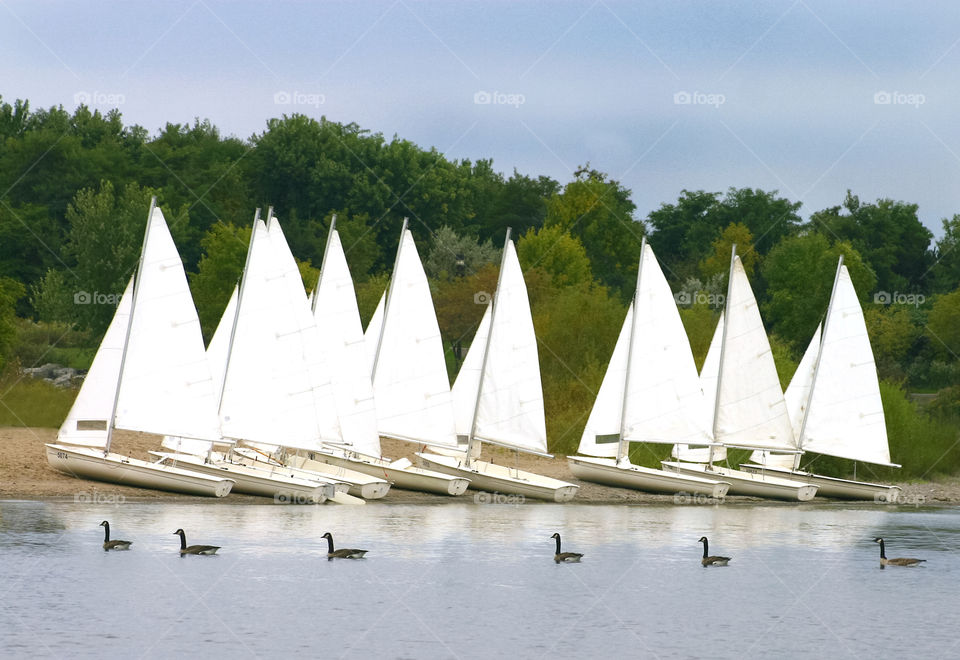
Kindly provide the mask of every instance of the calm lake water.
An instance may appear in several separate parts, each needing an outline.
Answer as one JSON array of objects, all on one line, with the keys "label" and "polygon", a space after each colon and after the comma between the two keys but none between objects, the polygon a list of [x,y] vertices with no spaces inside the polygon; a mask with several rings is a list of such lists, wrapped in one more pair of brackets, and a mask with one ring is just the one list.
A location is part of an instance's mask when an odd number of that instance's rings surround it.
[{"label": "calm lake water", "polygon": [[[960,657],[960,510],[851,505],[592,506],[582,505],[370,504],[364,507],[148,503],[109,505],[0,501],[0,655],[7,657],[101,657],[164,658],[179,655],[240,658],[293,656],[366,658],[617,657],[683,658],[800,657]],[[369,548],[367,559],[327,561],[321,533],[330,530],[339,546]],[[927,558],[923,568],[880,568],[875,535],[887,539],[888,555]],[[188,542],[224,546],[217,557],[180,557],[174,529],[185,528]],[[554,565],[552,532],[562,533],[565,549],[586,553],[582,564]],[[709,536],[711,553],[733,557],[728,568],[701,568],[699,536]],[[113,537],[135,541],[130,552],[103,552],[102,519],[111,521]]]}]

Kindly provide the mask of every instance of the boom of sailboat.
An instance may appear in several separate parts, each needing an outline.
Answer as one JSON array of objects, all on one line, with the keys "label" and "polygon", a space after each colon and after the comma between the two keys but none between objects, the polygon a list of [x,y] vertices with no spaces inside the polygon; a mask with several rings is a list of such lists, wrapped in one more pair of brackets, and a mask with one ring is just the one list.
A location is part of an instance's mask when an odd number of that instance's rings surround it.
[{"label": "boom of sailboat", "polygon": [[[412,234],[404,219],[390,282],[365,332],[362,327],[353,282],[333,216],[316,287],[308,297],[289,244],[271,207],[264,221],[256,211],[244,268],[209,345],[205,348],[182,262],[155,198],[148,213],[140,259],[56,441],[46,446],[47,461],[55,469],[78,477],[219,498],[232,492],[271,497],[277,502],[360,504],[385,497],[392,487],[457,497],[469,488],[556,502],[571,501],[580,485],[480,459],[482,444],[549,457],[537,342],[523,273],[508,228],[496,287],[452,387],[447,375],[443,344],[427,278]],[[650,246],[643,242],[634,293],[576,455],[567,458],[571,473],[582,480],[655,492],[700,494],[720,500],[729,493],[803,501],[815,496],[896,501],[899,488],[801,471],[801,459],[807,452],[890,466],[890,461],[875,366],[856,292],[841,258],[827,312],[785,394],[781,389],[758,307],[733,246],[726,304],[703,368],[699,374],[670,287]],[[150,461],[115,453],[111,447],[116,429],[146,432],[162,438]],[[672,446],[672,458],[656,469],[631,462],[631,443]],[[415,461],[384,457],[382,437],[413,443]],[[752,461],[736,468],[720,465],[729,447],[753,449]]]}]

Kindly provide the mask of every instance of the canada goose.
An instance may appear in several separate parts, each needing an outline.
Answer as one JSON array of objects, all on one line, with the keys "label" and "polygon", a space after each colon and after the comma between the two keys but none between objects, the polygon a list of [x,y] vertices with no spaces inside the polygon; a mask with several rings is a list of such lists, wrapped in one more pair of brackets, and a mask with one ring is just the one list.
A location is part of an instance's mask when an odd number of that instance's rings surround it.
[{"label": "canada goose", "polygon": [[907,558],[899,558],[887,559],[885,555],[885,548],[883,538],[878,537],[874,539],[874,543],[879,543],[880,547],[881,567],[889,565],[898,566],[915,566],[922,562],[926,561],[925,559]]},{"label": "canada goose", "polygon": [[178,529],[174,534],[180,536],[181,546],[179,551],[181,556],[189,554],[198,555],[214,555],[220,548],[220,546],[203,545],[196,545],[186,546],[185,533],[182,529]]},{"label": "canada goose", "polygon": [[105,520],[99,524],[105,529],[105,534],[103,548],[105,551],[114,550],[129,550],[130,546],[133,542],[122,540],[110,540],[109,522]]},{"label": "canada goose", "polygon": [[583,553],[565,552],[561,552],[561,538],[559,533],[555,533],[550,537],[556,539],[556,552],[554,557],[555,563],[568,563],[579,562],[583,556]]},{"label": "canada goose", "polygon": [[710,566],[727,566],[731,558],[720,556],[708,556],[708,538],[704,536],[698,540],[703,544],[703,556],[700,563],[705,567]]},{"label": "canada goose", "polygon": [[334,545],[333,538],[330,532],[325,532],[321,538],[326,538],[328,543],[328,551],[327,555],[328,559],[343,558],[357,559],[362,558],[369,551],[358,549],[345,549],[335,550]]}]

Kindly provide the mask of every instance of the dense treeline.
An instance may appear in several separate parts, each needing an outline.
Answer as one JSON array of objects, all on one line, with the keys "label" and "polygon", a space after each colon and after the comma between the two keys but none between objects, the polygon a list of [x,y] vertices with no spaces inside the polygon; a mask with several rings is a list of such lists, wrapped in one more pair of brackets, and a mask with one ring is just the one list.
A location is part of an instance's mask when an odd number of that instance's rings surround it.
[{"label": "dense treeline", "polygon": [[799,204],[770,191],[746,188],[723,192],[689,191],[639,219],[628,188],[587,164],[566,182],[514,172],[506,177],[488,160],[455,160],[397,137],[390,139],[357,126],[297,115],[268,120],[265,130],[246,139],[222,136],[211,122],[170,123],[153,136],[143,127],[124,125],[118,111],[31,109],[26,101],[0,101],[0,359],[62,361],[84,366],[113,313],[113,304],[136,265],[150,195],[157,195],[188,270],[205,334],[210,336],[242,267],[254,207],[274,205],[309,288],[314,285],[331,217],[335,214],[366,321],[387,281],[403,217],[408,217],[429,275],[453,375],[484,308],[478,304],[495,287],[499,252],[507,226],[512,228],[527,279],[539,338],[551,443],[559,451],[575,448],[633,289],[642,238],[651,242],[674,289],[698,360],[702,360],[722,305],[731,244],[736,243],[761,305],[785,383],[825,311],[838,255],[843,255],[861,296],[886,393],[907,389],[939,393],[931,409],[949,417],[960,408],[960,214],[945,220],[939,241],[919,222],[916,204],[885,199],[865,203],[850,191],[840,205],[811,213],[804,223]]}]

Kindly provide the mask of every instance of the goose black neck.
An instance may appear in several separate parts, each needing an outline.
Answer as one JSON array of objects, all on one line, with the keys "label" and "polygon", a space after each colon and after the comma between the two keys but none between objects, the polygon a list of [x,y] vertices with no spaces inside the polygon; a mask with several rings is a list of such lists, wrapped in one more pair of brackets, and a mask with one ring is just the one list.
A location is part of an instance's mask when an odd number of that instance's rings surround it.
[{"label": "goose black neck", "polygon": [[328,535],[326,538],[328,543],[328,552],[333,554],[334,550],[334,545],[332,535]]},{"label": "goose black neck", "polygon": [[703,539],[702,544],[703,542],[703,558],[707,558],[708,556],[708,541],[707,539]]},{"label": "goose black neck", "polygon": [[561,554],[561,539],[559,535],[559,533],[556,537],[556,554]]},{"label": "goose black neck", "polygon": [[179,537],[180,535],[181,545],[181,550],[185,550],[187,546],[186,543],[185,538],[185,534],[181,529],[178,533]]},{"label": "goose black neck", "polygon": [[885,554],[884,540],[883,542],[882,538],[879,542],[880,548],[880,553],[881,559],[886,559]]},{"label": "goose black neck", "polygon": [[105,543],[110,541],[110,538],[109,523],[104,523],[105,536],[104,541]]}]

